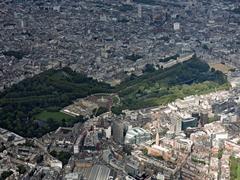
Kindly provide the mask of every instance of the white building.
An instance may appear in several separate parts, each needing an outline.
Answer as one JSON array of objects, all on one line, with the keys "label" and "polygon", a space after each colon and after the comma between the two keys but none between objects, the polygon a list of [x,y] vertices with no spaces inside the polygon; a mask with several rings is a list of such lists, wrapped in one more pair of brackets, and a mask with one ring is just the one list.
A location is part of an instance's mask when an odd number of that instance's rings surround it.
[{"label": "white building", "polygon": [[110,126],[106,129],[105,130],[106,138],[109,138],[107,139],[111,138],[111,126]]},{"label": "white building", "polygon": [[57,168],[63,169],[62,168],[62,162],[56,159],[52,160],[50,162],[50,167]]},{"label": "white building", "polygon": [[125,137],[125,142],[123,143],[128,144],[139,144],[145,142],[149,140],[151,140],[151,133],[142,128],[136,127],[134,128],[132,128],[128,130]]},{"label": "white building", "polygon": [[80,180],[80,175],[77,173],[69,173],[65,175],[64,180]]},{"label": "white building", "polygon": [[180,23],[177,22],[173,24],[173,27],[175,31],[181,30],[180,29]]}]

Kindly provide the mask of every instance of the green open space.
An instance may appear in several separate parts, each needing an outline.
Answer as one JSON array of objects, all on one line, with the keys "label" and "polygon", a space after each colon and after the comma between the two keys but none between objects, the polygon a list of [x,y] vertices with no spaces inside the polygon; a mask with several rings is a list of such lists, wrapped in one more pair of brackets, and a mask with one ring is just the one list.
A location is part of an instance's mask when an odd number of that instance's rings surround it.
[{"label": "green open space", "polygon": [[210,68],[209,65],[201,61],[197,57],[193,57],[192,60],[182,63],[176,65],[172,67],[167,69],[153,70],[145,72],[142,76],[136,77],[131,77],[127,80],[122,83],[117,87],[119,95],[121,99],[121,104],[118,108],[125,109],[127,108],[132,109],[137,109],[152,106],[164,105],[178,98],[183,98],[190,95],[200,94],[204,94],[219,90],[229,89],[229,83],[228,83],[225,75],[221,72]]},{"label": "green open space", "polygon": [[230,179],[233,180],[240,180],[240,159],[238,158],[236,158],[232,156],[230,158]]},{"label": "green open space", "polygon": [[[2,127],[26,137],[31,137],[35,136],[38,137],[48,132],[56,129],[60,126],[66,125],[71,126],[78,121],[82,121],[81,117],[77,119],[71,119],[67,118],[61,119],[61,116],[68,117],[56,112],[61,110],[64,107],[72,103],[74,99],[87,97],[89,95],[97,93],[108,93],[113,91],[109,84],[98,82],[82,74],[74,72],[69,68],[55,70],[51,69],[33,77],[33,78],[26,79],[6,90],[0,94],[0,127]],[[43,121],[35,118],[41,116],[45,120]]]},{"label": "green open space", "polygon": [[64,119],[68,121],[69,120],[71,120],[75,118],[68,115],[58,111],[55,112],[43,111],[39,113],[34,116],[35,119],[44,121],[45,120],[51,119],[55,121],[60,121],[64,120]]},{"label": "green open space", "polygon": [[[26,79],[6,90],[0,94],[0,127],[2,127],[26,137],[39,137],[46,133],[54,130],[61,126],[72,126],[75,122],[83,121],[83,117],[75,118],[71,118],[63,113],[59,112],[62,108],[71,104],[78,98],[83,98],[95,94],[101,93],[116,94],[121,98],[119,102],[115,96],[114,100],[115,107],[111,110],[118,115],[124,109],[136,109],[154,106],[163,105],[178,98],[183,98],[190,95],[199,94],[203,94],[218,90],[228,89],[229,85],[225,75],[221,72],[209,67],[209,65],[194,56],[192,59],[186,62],[178,64],[170,68],[156,70],[150,65],[147,64],[143,75],[137,77],[131,76],[116,87],[112,87],[105,83],[94,80],[80,73],[74,72],[70,68],[66,68],[55,70],[51,69],[33,77],[33,78]],[[106,111],[100,108],[95,114],[100,114]]]}]

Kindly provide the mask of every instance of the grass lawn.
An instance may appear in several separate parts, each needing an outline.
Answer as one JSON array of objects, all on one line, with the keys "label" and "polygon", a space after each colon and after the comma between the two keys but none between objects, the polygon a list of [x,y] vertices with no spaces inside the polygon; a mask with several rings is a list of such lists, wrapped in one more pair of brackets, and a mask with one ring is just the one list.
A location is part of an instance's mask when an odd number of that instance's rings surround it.
[{"label": "grass lawn", "polygon": [[230,179],[233,180],[240,180],[240,159],[233,157],[231,157],[230,160]]},{"label": "grass lawn", "polygon": [[46,120],[51,118],[52,119],[55,121],[62,121],[64,118],[66,121],[70,120],[74,119],[74,118],[61,112],[55,111],[57,112],[43,111],[39,113],[40,114],[35,115],[35,119],[40,120]]}]

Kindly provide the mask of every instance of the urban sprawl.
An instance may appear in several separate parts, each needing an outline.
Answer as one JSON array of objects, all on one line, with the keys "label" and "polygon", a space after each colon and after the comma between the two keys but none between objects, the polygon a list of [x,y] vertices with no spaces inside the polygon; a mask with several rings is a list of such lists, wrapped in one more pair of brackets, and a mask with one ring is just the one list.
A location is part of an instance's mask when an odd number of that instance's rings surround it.
[{"label": "urban sprawl", "polygon": [[125,109],[119,116],[109,111],[98,116],[92,115],[93,111],[103,105],[110,109],[114,98],[118,99],[115,104],[121,103],[121,99],[115,94],[100,94],[78,99],[60,111],[65,114],[74,117],[84,116],[87,120],[83,122],[76,123],[73,127],[61,127],[38,138],[26,138],[8,130],[0,127],[0,179],[45,180],[164,180],[173,180],[177,179],[190,180],[227,180],[240,178],[240,59],[240,8],[238,0],[183,0],[117,0],[13,0],[1,0],[0,5],[0,85],[1,91],[23,80],[53,68],[58,69],[67,66],[77,72],[81,72],[94,79],[114,85],[118,84],[131,75],[141,76],[146,65],[150,64],[156,69],[164,69],[189,60],[195,56],[207,62],[210,66],[225,73],[231,86],[229,90],[217,91],[202,95],[194,95],[173,101],[165,105],[134,110]]}]

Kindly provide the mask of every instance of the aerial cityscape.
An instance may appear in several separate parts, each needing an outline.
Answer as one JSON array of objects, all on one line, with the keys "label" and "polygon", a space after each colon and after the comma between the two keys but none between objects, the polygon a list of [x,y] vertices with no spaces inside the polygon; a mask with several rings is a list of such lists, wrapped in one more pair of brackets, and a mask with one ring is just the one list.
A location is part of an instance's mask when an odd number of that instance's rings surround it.
[{"label": "aerial cityscape", "polygon": [[240,0],[0,0],[0,180],[240,180]]}]

